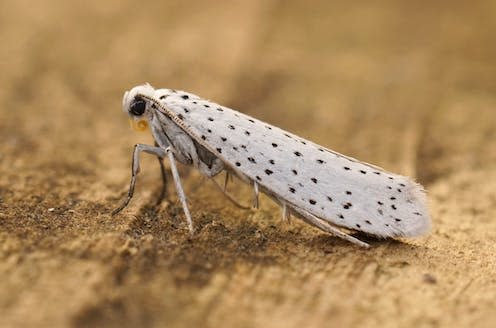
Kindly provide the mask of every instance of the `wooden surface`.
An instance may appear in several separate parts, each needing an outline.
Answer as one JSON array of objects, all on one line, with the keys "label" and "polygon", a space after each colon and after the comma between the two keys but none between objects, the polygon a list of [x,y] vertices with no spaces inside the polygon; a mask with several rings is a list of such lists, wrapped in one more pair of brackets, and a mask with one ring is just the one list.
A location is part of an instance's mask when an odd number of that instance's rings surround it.
[{"label": "wooden surface", "polygon": [[[0,299],[0,326],[5,327],[73,326],[176,327],[492,327],[496,319],[496,122],[496,6],[494,1],[402,1],[236,1],[172,2],[141,5],[134,1],[7,1],[0,3]],[[110,217],[109,212],[118,205],[128,185],[132,144],[151,141],[151,136],[130,131],[125,114],[120,111],[123,91],[147,81],[156,86],[188,90],[274,124],[338,151],[416,178],[428,188],[433,220],[432,234],[420,239],[398,241],[369,239],[372,249],[363,250],[294,221],[289,227],[281,222],[278,208],[265,197],[260,212],[237,210],[195,172],[181,167],[197,233],[191,240],[171,185],[169,202],[153,207],[160,186],[157,160],[145,157],[134,201],[122,215]],[[251,192],[238,181],[229,188],[246,202]]]}]

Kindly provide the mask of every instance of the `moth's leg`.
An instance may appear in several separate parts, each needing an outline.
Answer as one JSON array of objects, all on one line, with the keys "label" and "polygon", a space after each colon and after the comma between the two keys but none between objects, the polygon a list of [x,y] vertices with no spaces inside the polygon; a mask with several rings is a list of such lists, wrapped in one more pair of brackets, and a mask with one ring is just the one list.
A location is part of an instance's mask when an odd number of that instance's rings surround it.
[{"label": "moth's leg", "polygon": [[223,189],[225,193],[227,190],[227,185],[230,178],[230,174],[229,171],[225,171],[225,177]]},{"label": "moth's leg", "polygon": [[242,209],[248,210],[250,207],[241,204],[228,193],[227,192],[225,189],[225,187],[223,188],[215,179],[211,179],[216,187],[231,201],[234,205]]},{"label": "moth's leg", "polygon": [[[166,198],[167,192],[167,177],[165,167],[163,161],[163,157],[161,157],[157,156],[157,157],[159,164],[161,173],[162,185],[161,191],[156,203],[156,206],[160,205],[161,202]],[[155,146],[157,147],[159,146],[157,142],[155,142]]]},{"label": "moth's leg", "polygon": [[291,216],[286,202],[284,201],[280,201],[281,203],[281,209],[282,221],[289,224],[291,220],[290,221]]},{"label": "moth's leg", "polygon": [[370,245],[364,242],[345,233],[313,215],[310,213],[301,209],[293,208],[293,210],[301,215],[303,220],[320,229],[350,242],[356,245],[366,248],[370,247]]},{"label": "moth's leg", "polygon": [[209,165],[208,165],[204,163],[200,160],[198,160],[198,168],[201,174],[209,178],[213,177],[220,173],[224,168],[224,164],[221,160],[217,159],[216,159]]},{"label": "moth's leg", "polygon": [[258,184],[255,180],[253,185],[254,189],[254,195],[253,204],[253,208],[258,209],[259,207],[259,191]]},{"label": "moth's leg", "polygon": [[230,181],[232,183],[234,180],[234,176],[231,172],[226,170],[225,172],[226,172],[224,183],[224,190],[227,190],[227,185]]},{"label": "moth's leg", "polygon": [[182,205],[187,221],[189,230],[191,235],[192,235],[194,231],[191,216],[188,208],[185,194],[181,184],[174,156],[174,155],[169,147],[164,151],[166,151],[168,158],[170,162],[172,174],[174,180],[177,193],[180,201],[181,201]]},{"label": "moth's leg", "polygon": [[228,180],[230,176],[229,171],[226,171],[226,175],[224,183],[224,187],[221,187],[217,181],[213,177],[220,173],[224,169],[224,165],[222,161],[218,160],[214,160],[210,167],[201,161],[198,162],[198,168],[203,176],[211,179],[214,183],[217,188],[224,193],[224,194],[233,204],[242,209],[249,209],[249,207],[243,205],[234,199],[231,195],[227,193],[226,189]]},{"label": "moth's leg", "polygon": [[127,196],[123,203],[110,214],[115,215],[124,209],[129,203],[133,196],[136,182],[137,175],[140,170],[139,157],[141,152],[146,152],[155,155],[160,158],[165,158],[165,152],[162,148],[154,146],[143,144],[136,144],[134,147],[132,159],[132,173],[131,180]]},{"label": "moth's leg", "polygon": [[167,177],[165,167],[163,162],[163,158],[161,158],[157,156],[157,157],[159,164],[161,173],[162,185],[161,189],[160,194],[156,202],[156,206],[160,205],[161,202],[166,198],[167,192]]}]

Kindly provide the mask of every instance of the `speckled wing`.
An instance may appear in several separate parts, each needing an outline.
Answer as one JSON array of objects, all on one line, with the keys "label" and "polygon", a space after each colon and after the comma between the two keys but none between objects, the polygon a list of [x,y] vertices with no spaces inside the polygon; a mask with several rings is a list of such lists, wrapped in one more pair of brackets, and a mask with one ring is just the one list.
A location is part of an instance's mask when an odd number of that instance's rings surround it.
[{"label": "speckled wing", "polygon": [[306,210],[317,217],[336,225],[382,237],[405,236],[414,236],[426,233],[430,226],[430,220],[422,187],[405,177],[393,174],[371,165],[337,153],[269,124],[186,92],[162,89],[156,91],[156,97],[166,110],[174,112],[187,128],[190,136],[211,150],[230,168],[248,177],[277,197],[296,207]]}]

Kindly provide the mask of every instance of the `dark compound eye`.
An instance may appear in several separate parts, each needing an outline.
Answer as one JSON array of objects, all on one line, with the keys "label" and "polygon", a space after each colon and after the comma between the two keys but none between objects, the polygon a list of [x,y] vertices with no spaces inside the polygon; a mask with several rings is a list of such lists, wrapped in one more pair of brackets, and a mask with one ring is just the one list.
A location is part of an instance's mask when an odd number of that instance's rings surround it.
[{"label": "dark compound eye", "polygon": [[130,107],[130,111],[133,115],[138,116],[142,115],[145,111],[146,106],[146,102],[144,100],[140,99],[134,101]]}]

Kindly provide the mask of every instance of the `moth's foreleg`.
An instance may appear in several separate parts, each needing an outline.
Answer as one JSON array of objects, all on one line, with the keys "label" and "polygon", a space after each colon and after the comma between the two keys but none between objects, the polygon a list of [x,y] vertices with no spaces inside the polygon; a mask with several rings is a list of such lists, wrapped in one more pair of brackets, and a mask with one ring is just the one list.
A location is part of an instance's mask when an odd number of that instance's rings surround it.
[{"label": "moth's foreleg", "polygon": [[170,163],[172,174],[174,180],[177,193],[180,201],[181,201],[182,205],[187,221],[190,234],[193,234],[194,230],[193,228],[192,219],[188,208],[185,194],[181,184],[174,156],[174,155],[169,147],[165,151],[167,154]]},{"label": "moth's foreleg", "polygon": [[132,159],[132,173],[131,180],[127,196],[123,203],[110,214],[115,215],[124,209],[129,203],[133,196],[136,182],[137,175],[140,170],[139,157],[141,152],[145,152],[158,156],[159,160],[165,158],[165,152],[162,148],[144,144],[136,144],[134,148]]},{"label": "moth's foreleg", "polygon": [[160,194],[158,198],[157,199],[156,206],[160,205],[161,202],[166,198],[167,192],[167,177],[165,167],[163,162],[163,158],[157,157],[159,163],[161,174],[162,184]]},{"label": "moth's foreleg", "polygon": [[[166,198],[167,192],[167,177],[165,167],[163,161],[163,157],[161,157],[157,156],[157,160],[158,160],[161,173],[162,185],[160,193],[158,198],[157,199],[156,206],[159,206],[162,201]],[[154,143],[156,147],[159,147],[159,145],[155,140],[155,143]]]}]

